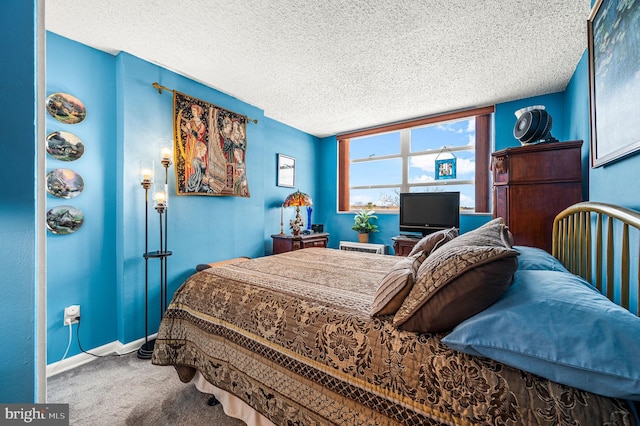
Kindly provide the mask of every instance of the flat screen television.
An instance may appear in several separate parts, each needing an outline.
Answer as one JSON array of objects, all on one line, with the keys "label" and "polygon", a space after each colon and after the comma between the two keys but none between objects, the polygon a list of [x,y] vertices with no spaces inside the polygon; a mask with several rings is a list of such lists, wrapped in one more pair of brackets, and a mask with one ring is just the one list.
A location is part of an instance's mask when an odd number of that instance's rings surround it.
[{"label": "flat screen television", "polygon": [[448,229],[454,227],[459,228],[460,206],[460,192],[416,192],[414,193],[400,193],[400,215],[399,219],[401,232],[419,232],[424,235],[444,229]]}]

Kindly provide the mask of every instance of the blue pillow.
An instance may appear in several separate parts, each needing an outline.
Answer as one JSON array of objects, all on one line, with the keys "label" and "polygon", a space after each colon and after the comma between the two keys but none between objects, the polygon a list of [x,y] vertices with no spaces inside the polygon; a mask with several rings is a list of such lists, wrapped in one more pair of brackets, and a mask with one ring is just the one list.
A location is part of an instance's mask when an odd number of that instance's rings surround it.
[{"label": "blue pillow", "polygon": [[521,270],[515,273],[514,281],[505,294],[492,306],[459,324],[442,342],[453,349],[470,354],[487,357],[507,365],[530,372],[558,383],[606,396],[636,400],[640,400],[640,319],[625,309],[616,305],[581,278],[572,274],[557,271]]},{"label": "blue pillow", "polygon": [[518,256],[518,269],[523,270],[551,270],[568,272],[564,265],[550,254],[544,250],[539,248],[524,246],[514,246],[513,248],[520,252],[520,256]]}]

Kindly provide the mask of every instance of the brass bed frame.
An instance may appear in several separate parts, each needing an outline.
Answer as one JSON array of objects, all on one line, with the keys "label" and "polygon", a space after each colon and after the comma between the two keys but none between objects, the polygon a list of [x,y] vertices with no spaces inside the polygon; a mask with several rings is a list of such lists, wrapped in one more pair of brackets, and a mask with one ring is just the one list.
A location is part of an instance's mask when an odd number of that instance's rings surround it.
[{"label": "brass bed frame", "polygon": [[[630,209],[598,202],[582,202],[569,207],[558,214],[554,221],[552,235],[552,255],[562,262],[571,272],[584,278],[610,299],[630,311],[630,292],[632,278],[635,282],[636,290],[640,296],[640,243],[640,213]],[[640,301],[632,311],[640,317]],[[633,264],[636,271],[631,270]],[[606,246],[602,243],[606,239]],[[619,297],[619,301],[614,300]]]}]

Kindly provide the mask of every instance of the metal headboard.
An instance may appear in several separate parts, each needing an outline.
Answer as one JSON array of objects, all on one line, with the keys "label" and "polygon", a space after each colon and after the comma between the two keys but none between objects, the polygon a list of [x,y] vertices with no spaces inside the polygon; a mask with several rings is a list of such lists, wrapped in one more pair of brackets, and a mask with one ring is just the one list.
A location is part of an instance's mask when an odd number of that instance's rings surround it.
[{"label": "metal headboard", "polygon": [[[635,265],[635,284],[640,298],[640,249],[633,251],[634,262],[630,261],[632,254],[630,247],[632,241],[637,248],[640,237],[640,213],[633,210],[604,203],[590,202],[582,202],[569,207],[557,215],[554,221],[552,239],[552,255],[562,262],[571,272],[580,276],[592,284],[600,291],[606,290],[605,294],[610,300],[615,301],[616,288],[619,288],[619,304],[629,310],[631,266]],[[640,300],[635,311],[635,315],[640,315]]]}]

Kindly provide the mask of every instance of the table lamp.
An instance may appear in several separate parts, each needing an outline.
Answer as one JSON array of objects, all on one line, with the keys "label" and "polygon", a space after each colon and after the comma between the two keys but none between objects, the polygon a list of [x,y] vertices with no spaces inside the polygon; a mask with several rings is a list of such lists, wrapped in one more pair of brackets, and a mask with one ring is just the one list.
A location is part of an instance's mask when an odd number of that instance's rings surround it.
[{"label": "table lamp", "polygon": [[[300,206],[312,206],[313,204],[311,197],[308,194],[300,192],[299,190],[289,195],[285,200],[282,207],[296,206],[296,217],[295,221],[302,223],[302,219],[300,215]],[[281,227],[282,229],[282,222]]]}]

